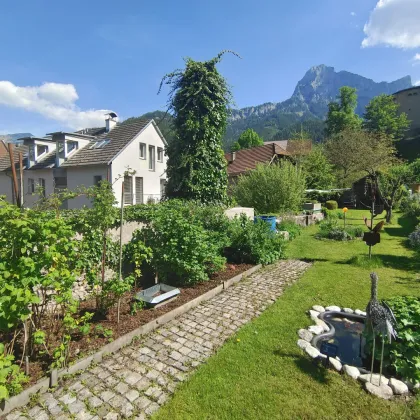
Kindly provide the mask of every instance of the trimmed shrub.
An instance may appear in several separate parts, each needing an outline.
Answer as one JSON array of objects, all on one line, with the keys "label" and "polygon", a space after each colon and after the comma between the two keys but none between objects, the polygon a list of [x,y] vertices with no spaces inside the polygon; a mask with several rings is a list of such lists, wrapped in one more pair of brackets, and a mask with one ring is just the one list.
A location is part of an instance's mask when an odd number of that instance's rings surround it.
[{"label": "trimmed shrub", "polygon": [[255,223],[244,216],[235,219],[231,223],[229,232],[231,241],[230,247],[227,249],[228,253],[228,260],[234,263],[263,264],[270,264],[282,258],[284,254],[285,241],[281,236],[271,231],[269,226],[266,222],[259,220]]},{"label": "trimmed shrub", "polygon": [[326,200],[325,207],[329,210],[336,210],[338,209],[338,205],[337,201],[333,200],[328,200],[327,202]]},{"label": "trimmed shrub", "polygon": [[348,226],[347,225],[345,229],[341,221],[338,225],[338,218],[328,218],[318,224],[320,229],[315,238],[322,239],[329,239],[333,240],[342,241],[352,240],[356,238],[362,237],[364,233],[364,229],[360,226]]},{"label": "trimmed shrub", "polygon": [[249,173],[240,177],[234,189],[233,194],[237,202],[242,206],[255,208],[257,214],[277,214],[289,211],[295,212],[299,211],[304,200],[305,192],[305,176],[301,170],[288,161],[284,161],[277,164],[267,165],[257,165],[257,168]]}]

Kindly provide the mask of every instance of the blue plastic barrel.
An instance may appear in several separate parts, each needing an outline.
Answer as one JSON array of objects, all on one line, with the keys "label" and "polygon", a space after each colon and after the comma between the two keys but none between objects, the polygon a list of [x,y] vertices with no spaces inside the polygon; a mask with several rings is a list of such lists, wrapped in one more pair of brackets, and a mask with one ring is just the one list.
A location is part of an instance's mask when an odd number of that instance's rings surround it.
[{"label": "blue plastic barrel", "polygon": [[266,216],[260,215],[262,216],[255,216],[254,218],[254,222],[257,222],[258,219],[263,221],[269,224],[270,228],[271,231],[276,232],[276,217],[274,216]]}]

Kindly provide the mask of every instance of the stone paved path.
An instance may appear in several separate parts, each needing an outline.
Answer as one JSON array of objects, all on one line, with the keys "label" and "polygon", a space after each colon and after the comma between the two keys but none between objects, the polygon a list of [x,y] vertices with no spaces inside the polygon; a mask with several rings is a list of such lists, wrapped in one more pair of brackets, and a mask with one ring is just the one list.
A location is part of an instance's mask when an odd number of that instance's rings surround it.
[{"label": "stone paved path", "polygon": [[129,346],[103,360],[100,365],[89,368],[79,376],[67,380],[52,392],[41,395],[38,401],[6,416],[7,420],[27,419],[44,420],[86,419],[86,420],[127,418],[142,419],[147,418],[161,406],[175,390],[177,383],[185,380],[194,369],[204,361],[244,324],[260,314],[281,295],[285,286],[298,279],[310,264],[301,261],[289,260],[264,268],[176,319],[134,342]]}]

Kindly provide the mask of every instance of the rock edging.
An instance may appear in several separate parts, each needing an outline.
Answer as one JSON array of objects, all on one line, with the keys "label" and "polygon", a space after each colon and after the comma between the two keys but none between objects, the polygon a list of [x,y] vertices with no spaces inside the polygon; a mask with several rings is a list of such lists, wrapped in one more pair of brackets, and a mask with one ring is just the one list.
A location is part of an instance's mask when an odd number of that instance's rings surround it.
[{"label": "rock edging", "polygon": [[371,384],[371,373],[365,369],[345,364],[344,365],[338,356],[335,357],[327,356],[321,353],[318,348],[312,345],[314,338],[331,330],[326,322],[320,318],[320,315],[329,312],[341,312],[343,315],[348,314],[353,314],[365,317],[367,312],[358,309],[344,308],[334,305],[324,307],[320,305],[313,305],[308,313],[314,324],[305,329],[303,328],[298,331],[299,340],[297,342],[298,347],[305,351],[308,356],[315,360],[322,361],[335,371],[342,373],[364,384],[364,389],[371,394],[384,399],[390,399],[397,395],[408,395],[413,388],[419,387],[418,383],[415,387],[410,383],[404,382],[394,378],[388,378],[383,375],[379,384],[379,374],[373,374]]}]

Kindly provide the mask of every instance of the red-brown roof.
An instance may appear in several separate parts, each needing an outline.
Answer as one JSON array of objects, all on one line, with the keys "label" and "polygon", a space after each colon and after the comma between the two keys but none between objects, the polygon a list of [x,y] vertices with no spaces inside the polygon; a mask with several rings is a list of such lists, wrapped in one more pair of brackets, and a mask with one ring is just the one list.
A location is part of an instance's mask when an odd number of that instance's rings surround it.
[{"label": "red-brown roof", "polygon": [[[254,147],[253,148],[240,150],[236,152],[225,153],[225,157],[228,163],[227,170],[229,175],[237,175],[256,168],[257,164],[262,163],[270,163],[274,157],[290,154],[276,144],[265,144],[265,145]],[[236,158],[232,159],[234,153]]]},{"label": "red-brown roof", "polygon": [[6,155],[8,152],[7,148],[3,140],[0,140],[0,157]]}]

